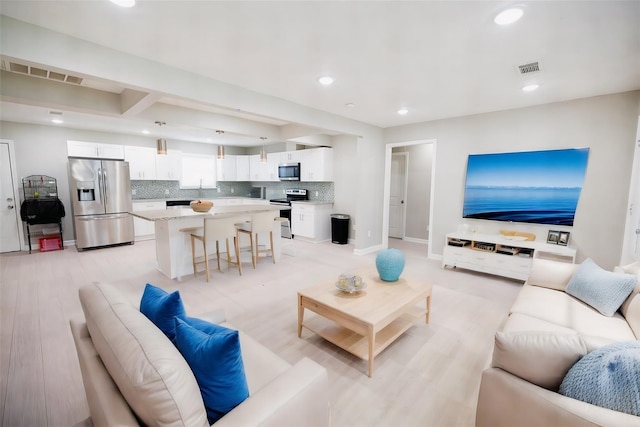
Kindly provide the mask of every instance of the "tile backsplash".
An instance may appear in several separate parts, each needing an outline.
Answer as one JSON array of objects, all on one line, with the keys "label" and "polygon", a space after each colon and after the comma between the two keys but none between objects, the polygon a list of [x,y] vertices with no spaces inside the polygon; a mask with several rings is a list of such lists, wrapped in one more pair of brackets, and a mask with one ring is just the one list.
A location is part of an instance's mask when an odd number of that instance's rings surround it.
[{"label": "tile backsplash", "polygon": [[266,199],[285,198],[284,190],[294,188],[307,189],[309,200],[330,202],[334,202],[334,182],[218,182],[218,189],[180,189],[178,181],[131,180],[132,196],[133,200],[144,199],[213,199],[221,197],[251,197],[253,187],[266,187]]}]

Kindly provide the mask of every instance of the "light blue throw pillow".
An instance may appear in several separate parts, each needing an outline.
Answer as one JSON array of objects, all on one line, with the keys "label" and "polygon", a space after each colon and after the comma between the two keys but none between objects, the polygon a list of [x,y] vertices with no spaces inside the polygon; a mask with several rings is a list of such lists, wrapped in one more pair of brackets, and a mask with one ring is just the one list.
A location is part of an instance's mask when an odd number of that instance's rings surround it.
[{"label": "light blue throw pillow", "polygon": [[563,395],[592,404],[633,415],[640,416],[640,341],[614,343],[590,352],[572,366],[562,382],[559,391]]},{"label": "light blue throw pillow", "polygon": [[147,283],[142,296],[140,304],[140,311],[156,325],[173,343],[175,339],[175,317],[186,319],[186,312],[178,290],[171,293],[169,293],[162,289],[153,285]]},{"label": "light blue throw pillow", "polygon": [[195,376],[201,392],[210,424],[214,423],[228,412],[247,398],[249,394],[242,358],[238,331],[198,319],[188,318],[186,322],[176,317],[176,337],[175,344],[189,365]]},{"label": "light blue throw pillow", "polygon": [[595,262],[590,259],[586,259],[577,269],[573,276],[570,280],[565,289],[566,293],[573,296],[591,306],[604,315],[611,316],[616,312],[635,287],[637,279],[636,275],[610,272],[599,267]]}]

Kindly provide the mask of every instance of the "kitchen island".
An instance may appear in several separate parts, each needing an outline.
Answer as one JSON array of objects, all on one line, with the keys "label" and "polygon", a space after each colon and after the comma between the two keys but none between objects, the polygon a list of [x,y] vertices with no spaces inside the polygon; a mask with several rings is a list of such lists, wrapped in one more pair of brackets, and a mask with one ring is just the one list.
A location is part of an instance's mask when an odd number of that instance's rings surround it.
[{"label": "kitchen island", "polygon": [[[170,278],[180,280],[183,275],[193,274],[190,238],[190,232],[182,230],[198,227],[203,227],[205,218],[215,216],[236,217],[238,223],[249,221],[253,213],[266,211],[273,212],[274,218],[278,217],[281,206],[255,204],[251,205],[213,206],[209,212],[203,213],[194,212],[190,207],[173,208],[134,212],[129,212],[132,216],[154,222],[155,230],[157,269]],[[274,247],[274,256],[277,261],[280,254],[281,227],[280,222],[274,221],[273,235]],[[239,242],[240,248],[248,245],[248,238]],[[259,241],[268,242],[268,236],[260,236]],[[250,253],[246,259],[250,262]]]}]

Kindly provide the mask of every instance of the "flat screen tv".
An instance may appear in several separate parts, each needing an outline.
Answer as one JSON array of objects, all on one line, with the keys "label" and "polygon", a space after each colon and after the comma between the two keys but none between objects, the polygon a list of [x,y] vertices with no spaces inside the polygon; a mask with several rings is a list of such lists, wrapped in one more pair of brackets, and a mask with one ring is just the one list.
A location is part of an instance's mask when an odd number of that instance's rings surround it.
[{"label": "flat screen tv", "polygon": [[586,171],[589,149],[585,148],[469,155],[467,166],[463,208],[463,217],[489,220],[546,224],[572,226]]}]

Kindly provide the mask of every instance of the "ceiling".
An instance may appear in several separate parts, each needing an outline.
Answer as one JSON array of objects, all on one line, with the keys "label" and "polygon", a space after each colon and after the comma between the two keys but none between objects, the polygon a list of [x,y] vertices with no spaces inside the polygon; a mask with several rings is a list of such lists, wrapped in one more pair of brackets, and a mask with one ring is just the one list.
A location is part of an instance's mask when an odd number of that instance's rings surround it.
[{"label": "ceiling", "polygon": [[[504,1],[178,1],[138,0],[134,8],[121,8],[106,0],[82,1],[0,1],[0,14],[157,63],[159,67],[173,67],[283,103],[382,128],[640,89],[640,1],[520,1],[525,11],[521,20],[507,27],[494,24],[494,15],[514,2]],[[137,84],[135,89],[147,95],[130,114],[107,114],[46,98],[34,103],[2,88],[0,119],[10,121],[49,124],[51,109],[62,113],[66,126],[105,131],[139,134],[145,126],[152,136],[243,146],[259,145],[260,129],[277,129],[298,124],[279,109],[269,110],[262,102],[238,112],[236,106],[205,102],[179,93],[166,94]],[[82,77],[81,90],[121,95],[134,84],[117,76],[106,79],[75,70],[73,61],[58,71]],[[232,118],[238,123],[259,123],[259,127],[236,126],[233,131],[225,130],[224,142],[211,132],[219,127],[185,120],[188,111],[221,125],[220,117]],[[321,121],[315,126],[305,123],[308,135],[334,135],[341,132]],[[12,61],[51,70],[51,64],[29,62],[14,55],[8,58],[2,41],[3,66]],[[4,75],[2,86],[12,83],[41,80],[37,77]],[[538,61],[540,71],[522,75],[517,66]],[[162,110],[166,127],[154,128],[152,116]],[[336,80],[329,88],[318,84],[318,77],[329,74]],[[529,82],[541,85],[536,92],[525,93],[520,89]],[[286,139],[273,132],[268,140]],[[401,107],[409,110],[405,116],[396,113]]]}]

